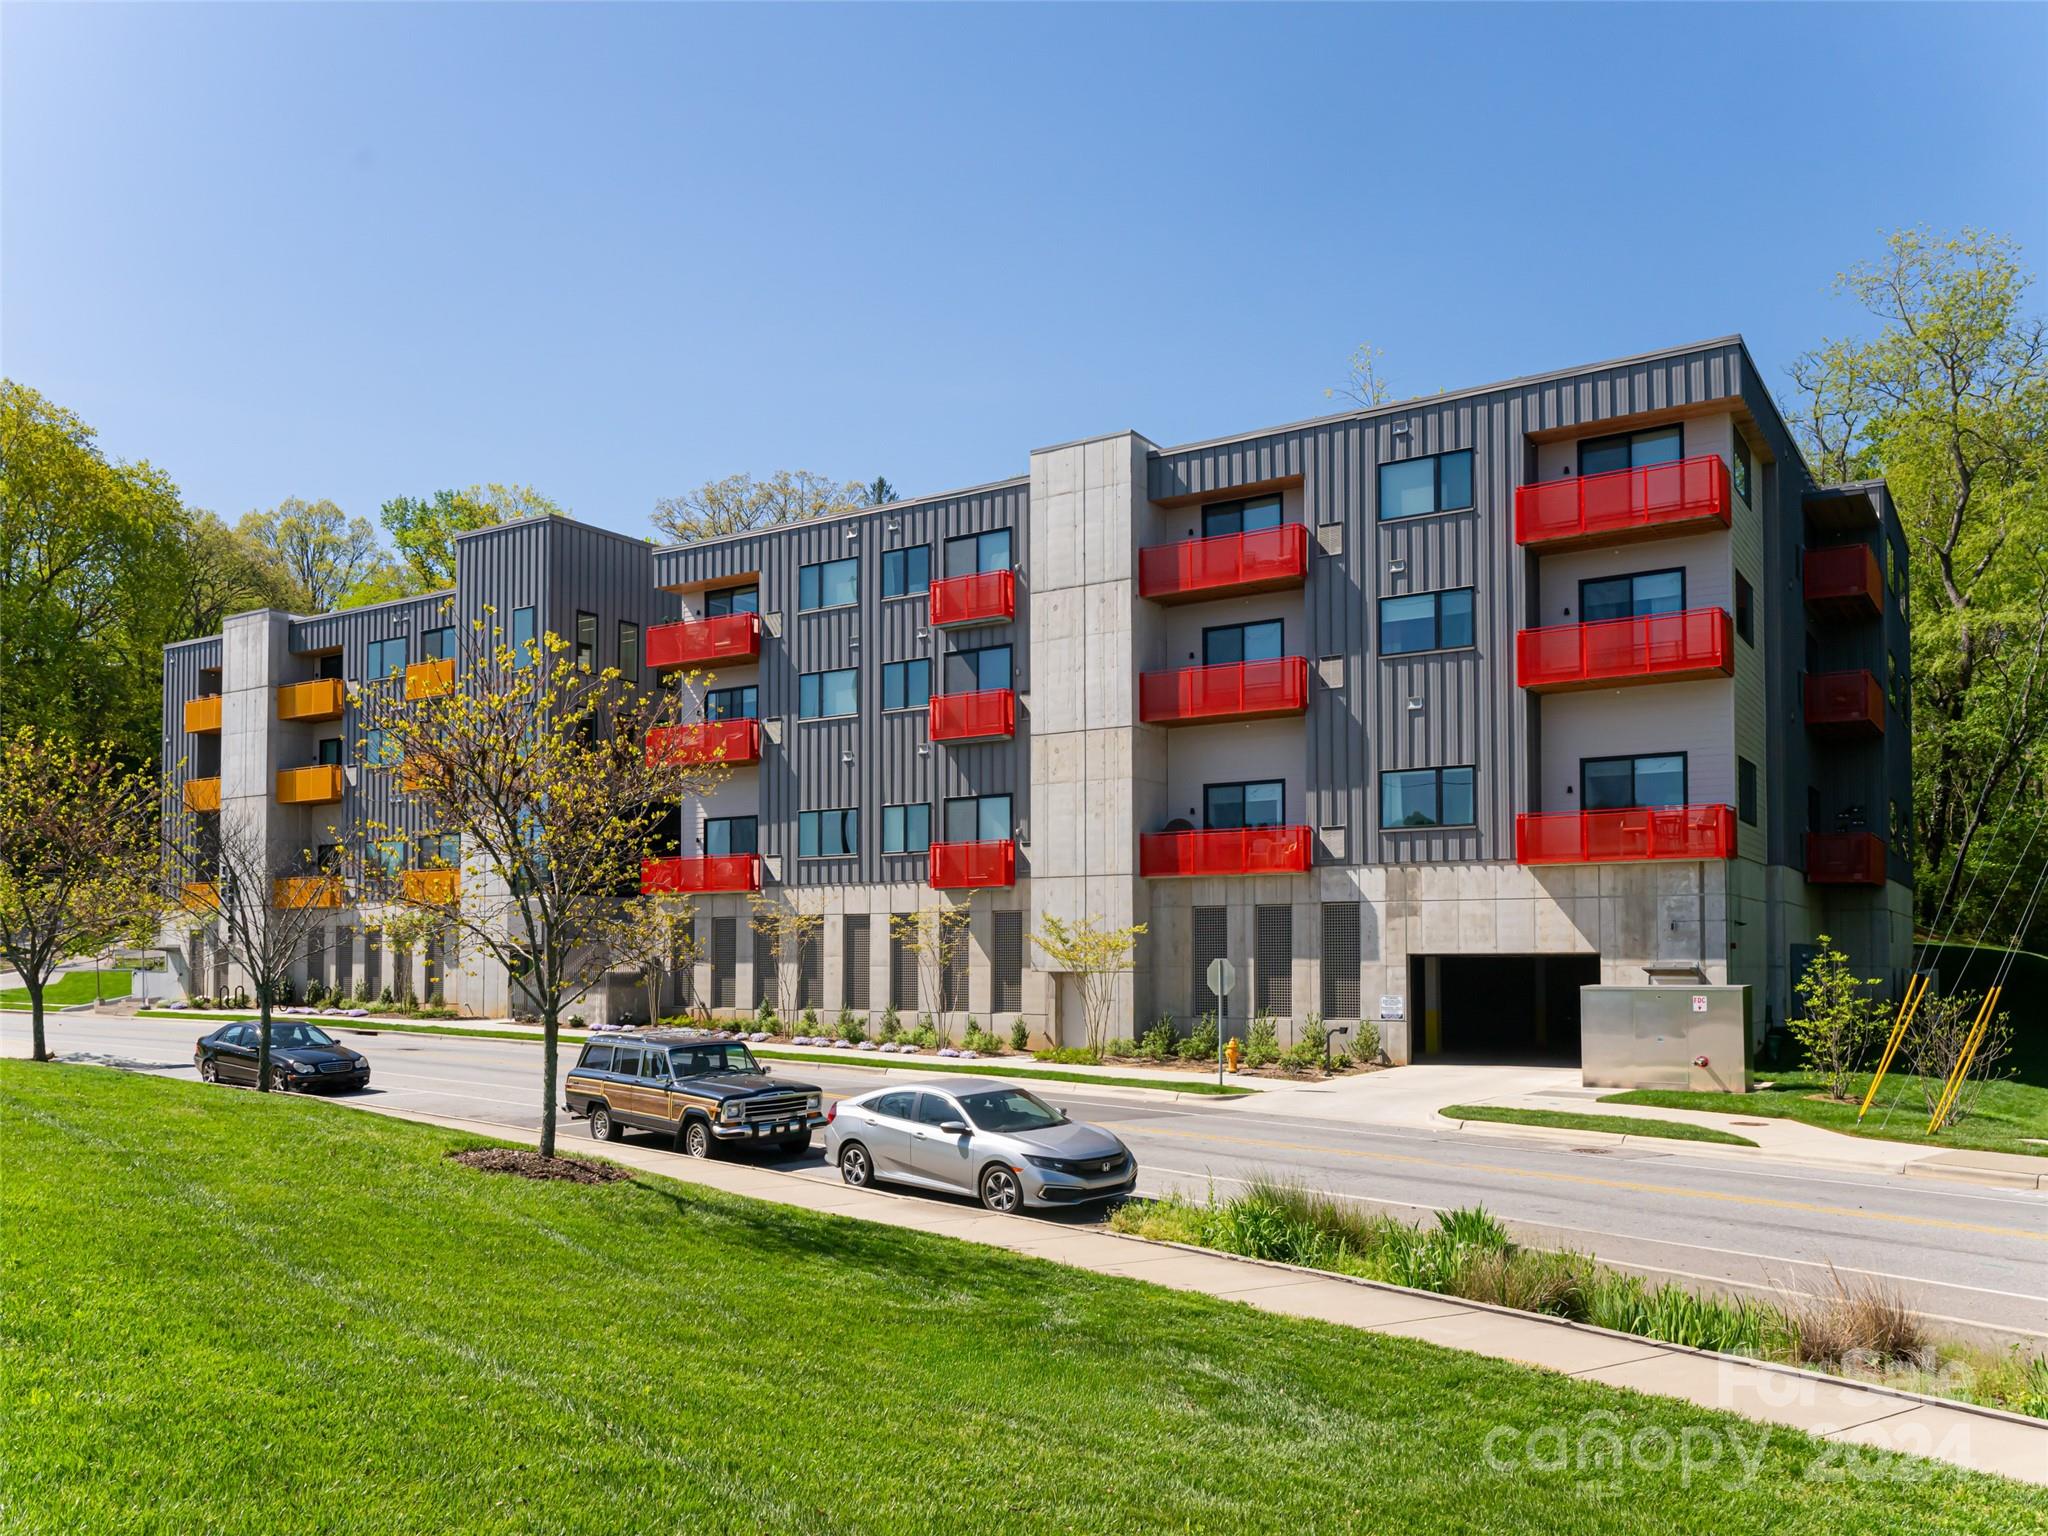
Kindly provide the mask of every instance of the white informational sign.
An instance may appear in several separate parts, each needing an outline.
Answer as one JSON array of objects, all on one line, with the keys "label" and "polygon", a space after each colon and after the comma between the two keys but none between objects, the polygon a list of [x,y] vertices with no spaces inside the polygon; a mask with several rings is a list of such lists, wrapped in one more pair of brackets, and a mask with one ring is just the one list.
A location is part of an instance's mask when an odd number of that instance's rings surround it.
[{"label": "white informational sign", "polygon": [[1708,999],[1706,995],[1694,994],[1691,998],[1691,1011],[1695,1013],[1704,1013],[1708,1011]]},{"label": "white informational sign", "polygon": [[1402,1021],[1405,1016],[1405,1000],[1401,995],[1381,995],[1379,1002],[1379,1018],[1383,1021]]}]

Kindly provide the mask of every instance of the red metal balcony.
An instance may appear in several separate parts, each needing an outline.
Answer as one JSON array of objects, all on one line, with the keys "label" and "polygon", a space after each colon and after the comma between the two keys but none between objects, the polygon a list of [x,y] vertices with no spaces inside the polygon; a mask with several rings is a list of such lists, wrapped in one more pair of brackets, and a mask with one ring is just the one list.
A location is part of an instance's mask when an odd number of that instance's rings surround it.
[{"label": "red metal balcony", "polygon": [[932,626],[942,628],[1002,623],[1013,620],[1015,608],[1015,580],[1013,571],[1000,570],[959,576],[932,582],[929,589],[929,618]]},{"label": "red metal balcony", "polygon": [[758,855],[733,855],[712,857],[648,859],[642,861],[641,891],[645,894],[689,894],[755,891],[761,889],[761,864]]},{"label": "red metal balcony", "polygon": [[1806,880],[1811,884],[1882,886],[1886,880],[1887,846],[1876,834],[1867,832],[1806,833]]},{"label": "red metal balcony", "polygon": [[1817,616],[1857,622],[1877,617],[1882,611],[1882,577],[1875,554],[1867,545],[1856,544],[1809,549],[1804,554],[1802,573],[1803,596],[1808,608]]},{"label": "red metal balcony", "polygon": [[1165,603],[1207,599],[1299,586],[1305,582],[1308,562],[1308,532],[1303,524],[1291,523],[1248,533],[1212,537],[1144,548],[1139,553],[1139,590],[1142,597]]},{"label": "red metal balcony", "polygon": [[935,889],[981,888],[1006,888],[1015,885],[1015,844],[1011,839],[931,843],[928,854],[928,885]]},{"label": "red metal balcony", "polygon": [[1518,815],[1516,823],[1517,860],[1525,865],[1675,860],[1728,859],[1736,852],[1736,820],[1733,808],[1725,805],[1694,805],[1575,813]]},{"label": "red metal balcony", "polygon": [[1882,735],[1885,723],[1886,700],[1883,687],[1872,673],[1864,669],[1805,675],[1803,684],[1805,721],[1810,731],[1819,736],[1847,739]]},{"label": "red metal balcony", "polygon": [[1581,544],[1612,543],[1731,525],[1730,471],[1719,455],[1709,454],[1665,464],[1560,479],[1522,486],[1516,491],[1515,534],[1517,544],[1562,548]]},{"label": "red metal balcony", "polygon": [[963,742],[1011,738],[1014,732],[1015,694],[1007,688],[953,694],[933,695],[928,704],[928,734],[932,741]]},{"label": "red metal balcony", "polygon": [[759,659],[761,626],[759,614],[743,613],[652,626],[645,635],[646,664],[656,670],[680,666],[695,666],[718,662],[749,661]]},{"label": "red metal balcony", "polygon": [[1311,865],[1311,829],[1304,825],[1225,830],[1166,832],[1140,835],[1140,875],[1152,878],[1256,875],[1305,872]]},{"label": "red metal balcony", "polygon": [[738,764],[758,762],[760,755],[759,721],[753,719],[728,719],[654,728],[647,733],[646,756],[649,765],[664,763],[675,766],[715,763]]},{"label": "red metal balcony", "polygon": [[1306,657],[1295,657],[1147,673],[1140,678],[1140,717],[1143,722],[1165,725],[1258,719],[1300,714],[1307,708],[1308,672]]},{"label": "red metal balcony", "polygon": [[1518,680],[1522,688],[1539,693],[1729,676],[1733,669],[1733,621],[1725,609],[1707,608],[1674,613],[1522,630],[1517,635]]}]

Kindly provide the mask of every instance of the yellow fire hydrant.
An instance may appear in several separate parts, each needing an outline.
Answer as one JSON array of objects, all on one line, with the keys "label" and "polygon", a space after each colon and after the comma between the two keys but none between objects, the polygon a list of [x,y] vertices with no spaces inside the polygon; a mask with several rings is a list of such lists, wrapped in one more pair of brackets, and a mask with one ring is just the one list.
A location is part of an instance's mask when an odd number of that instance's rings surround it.
[{"label": "yellow fire hydrant", "polygon": [[1239,1042],[1234,1038],[1227,1041],[1225,1048],[1228,1070],[1232,1072],[1237,1071],[1240,1051]]}]

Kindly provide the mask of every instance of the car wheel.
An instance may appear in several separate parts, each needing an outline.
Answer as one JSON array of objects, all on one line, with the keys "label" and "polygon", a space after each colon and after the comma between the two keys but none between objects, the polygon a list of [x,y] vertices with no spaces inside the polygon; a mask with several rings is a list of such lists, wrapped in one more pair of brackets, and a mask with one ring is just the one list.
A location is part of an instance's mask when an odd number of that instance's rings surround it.
[{"label": "car wheel", "polygon": [[621,1139],[622,1129],[610,1114],[608,1106],[602,1103],[592,1105],[589,1114],[589,1128],[593,1139],[606,1142],[614,1142]]},{"label": "car wheel", "polygon": [[1021,1209],[1023,1202],[1023,1192],[1017,1175],[1005,1165],[994,1165],[984,1171],[978,1185],[980,1201],[986,1209],[1003,1214],[1015,1213]]},{"label": "car wheel", "polygon": [[277,1069],[273,1067],[266,1073],[265,1080],[268,1091],[275,1092],[286,1091],[285,1085]]},{"label": "car wheel", "polygon": [[681,1139],[681,1149],[686,1156],[701,1159],[710,1158],[712,1151],[712,1136],[708,1125],[703,1120],[691,1120],[685,1124]]},{"label": "car wheel", "polygon": [[213,1058],[209,1057],[202,1060],[199,1066],[199,1075],[202,1081],[212,1084],[216,1084],[220,1081],[217,1063]]},{"label": "car wheel", "polygon": [[857,1142],[849,1142],[841,1147],[838,1156],[838,1166],[844,1183],[852,1187],[863,1188],[872,1184],[874,1177],[870,1156],[864,1146]]}]

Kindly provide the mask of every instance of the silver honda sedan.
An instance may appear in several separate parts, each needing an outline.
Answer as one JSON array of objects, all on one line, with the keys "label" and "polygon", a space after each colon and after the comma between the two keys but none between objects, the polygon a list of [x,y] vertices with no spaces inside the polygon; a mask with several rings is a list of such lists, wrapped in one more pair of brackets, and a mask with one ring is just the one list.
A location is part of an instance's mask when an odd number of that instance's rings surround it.
[{"label": "silver honda sedan", "polygon": [[1128,1195],[1136,1182],[1136,1160],[1118,1138],[1100,1127],[1076,1121],[1017,1084],[990,1078],[958,1077],[948,1081],[882,1087],[837,1103],[826,1126],[826,1154],[849,1186],[889,1182],[975,1196],[989,1210],[1008,1213],[1022,1208],[1070,1205]]}]

